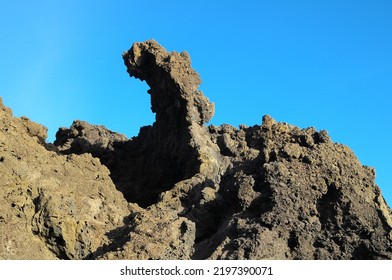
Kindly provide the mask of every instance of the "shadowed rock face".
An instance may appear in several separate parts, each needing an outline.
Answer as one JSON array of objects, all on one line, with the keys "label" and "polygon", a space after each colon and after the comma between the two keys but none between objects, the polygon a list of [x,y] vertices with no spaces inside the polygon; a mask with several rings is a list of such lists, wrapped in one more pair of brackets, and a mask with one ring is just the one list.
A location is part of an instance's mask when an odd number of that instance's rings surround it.
[{"label": "shadowed rock face", "polygon": [[[12,154],[34,156],[38,152],[43,158],[39,165],[29,160],[30,168],[46,171],[45,158],[50,157],[60,162],[69,158],[73,177],[62,177],[49,170],[45,176],[59,178],[43,185],[30,195],[35,210],[23,206],[17,198],[25,191],[25,201],[29,201],[28,191],[11,184],[20,178],[10,174],[0,190],[4,200],[2,213],[9,213],[5,218],[0,216],[0,224],[12,222],[23,232],[21,224],[33,218],[31,234],[41,239],[42,252],[32,257],[40,258],[149,259],[392,259],[392,214],[374,181],[376,172],[370,167],[362,166],[349,148],[332,142],[326,131],[317,131],[313,128],[302,129],[285,123],[279,123],[265,115],[261,125],[233,127],[229,125],[205,126],[213,115],[214,106],[198,89],[200,77],[191,67],[190,56],[186,53],[168,52],[154,40],[134,44],[131,49],[122,55],[130,76],[146,81],[150,88],[152,110],[157,116],[153,125],[141,128],[139,135],[131,139],[102,127],[75,120],[70,128],[59,129],[54,147],[43,143],[45,131],[30,121],[16,119],[2,106],[2,121],[17,135],[22,135],[20,147],[7,140],[0,143],[1,152],[6,155],[0,165],[0,172],[14,168],[16,162],[7,160]],[[98,210],[101,214],[81,225],[73,226],[76,218],[66,219],[67,210],[79,217]],[[119,193],[108,181],[106,189],[98,182],[87,184],[89,178],[94,175],[106,182],[108,178],[105,167],[91,157],[89,152],[110,170],[110,177]],[[50,203],[61,183],[71,187],[61,188],[63,194],[58,202]],[[27,143],[32,146],[31,155],[21,148]],[[12,128],[12,122],[21,122],[19,130]],[[90,209],[79,206],[90,199]],[[31,258],[28,254],[18,253],[18,258]],[[105,236],[105,242],[97,242],[101,236]],[[13,258],[4,254],[0,250],[0,257]],[[2,129],[0,136],[10,133]],[[30,176],[23,185],[30,185]],[[105,226],[91,225],[95,221]],[[57,154],[46,150],[57,150]],[[121,192],[125,199],[119,198]]]},{"label": "shadowed rock face", "polygon": [[213,146],[208,135],[207,128],[202,125],[213,116],[214,107],[198,88],[201,81],[198,74],[191,68],[189,55],[185,52],[180,54],[175,52],[169,53],[153,40],[134,44],[131,49],[123,54],[124,61],[130,75],[146,81],[151,88],[149,92],[151,99],[151,109],[156,115],[156,120],[152,126],[142,127],[138,136],[128,141],[122,136],[108,130],[101,126],[93,126],[85,122],[78,121],[74,122],[70,129],[62,128],[57,132],[55,144],[64,153],[75,153],[79,154],[89,152],[98,157],[110,169],[112,179],[128,201],[135,202],[144,207],[156,202],[160,193],[171,188],[177,182],[191,177],[199,172],[202,164],[208,158],[202,158],[212,153],[211,147],[215,147],[215,153],[218,154],[218,148]]}]

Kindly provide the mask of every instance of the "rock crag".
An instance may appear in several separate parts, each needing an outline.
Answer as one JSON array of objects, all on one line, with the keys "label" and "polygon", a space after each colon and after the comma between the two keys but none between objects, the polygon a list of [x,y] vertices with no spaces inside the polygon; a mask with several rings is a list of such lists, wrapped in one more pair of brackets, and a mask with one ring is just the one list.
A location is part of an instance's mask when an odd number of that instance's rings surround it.
[{"label": "rock crag", "polygon": [[46,128],[31,121],[27,117],[17,118],[13,117],[10,109],[4,107],[0,98],[0,259],[80,259],[89,258],[95,252],[111,243],[111,238],[128,222],[129,210],[128,205],[121,193],[117,192],[111,179],[107,168],[100,163],[99,159],[93,157],[89,154],[77,155],[59,155],[54,147],[44,141],[47,135]]},{"label": "rock crag", "polygon": [[199,75],[192,69],[189,55],[185,52],[168,52],[155,41],[139,42],[122,55],[129,75],[147,82],[150,88],[151,108],[156,115],[156,121],[150,126],[142,127],[138,136],[131,139],[100,126],[76,120],[69,128],[61,128],[57,133],[54,145],[45,143],[46,129],[24,117],[15,119],[10,110],[0,103],[0,258],[7,259],[392,259],[392,214],[375,182],[375,172],[373,168],[362,166],[351,150],[346,146],[332,142],[327,132],[309,128],[303,129],[284,123],[277,122],[266,114],[260,125],[234,127],[229,125],[205,126],[214,114],[214,106],[198,88],[201,81]]}]

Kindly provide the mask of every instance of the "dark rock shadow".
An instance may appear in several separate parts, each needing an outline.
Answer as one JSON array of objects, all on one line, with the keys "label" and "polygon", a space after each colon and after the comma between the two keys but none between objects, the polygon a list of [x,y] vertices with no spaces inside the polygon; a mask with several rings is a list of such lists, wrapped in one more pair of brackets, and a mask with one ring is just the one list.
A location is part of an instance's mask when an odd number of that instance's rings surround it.
[{"label": "dark rock shadow", "polygon": [[108,238],[110,240],[109,244],[96,248],[98,249],[83,259],[85,260],[92,260],[97,259],[102,256],[109,252],[114,252],[121,248],[130,240],[129,235],[133,228],[132,223],[133,213],[123,219],[124,225],[110,231],[105,234]]},{"label": "dark rock shadow", "polygon": [[[60,150],[61,154],[77,154],[90,153],[93,157],[97,157],[110,171],[110,176],[118,191],[122,192],[125,199],[129,202],[136,203],[141,207],[145,208],[157,202],[159,194],[170,189],[179,181],[190,178],[196,173],[199,163],[195,155],[196,154],[190,147],[185,145],[190,140],[184,139],[178,142],[184,143],[179,146],[172,149],[166,148],[176,142],[175,137],[159,141],[157,138],[155,128],[148,126],[141,129],[139,136],[128,140],[111,142],[105,146],[100,142],[96,142],[86,137],[67,138],[67,141],[71,142],[66,149]],[[60,146],[66,142],[54,143]],[[91,127],[97,127],[87,124],[85,124]]]}]

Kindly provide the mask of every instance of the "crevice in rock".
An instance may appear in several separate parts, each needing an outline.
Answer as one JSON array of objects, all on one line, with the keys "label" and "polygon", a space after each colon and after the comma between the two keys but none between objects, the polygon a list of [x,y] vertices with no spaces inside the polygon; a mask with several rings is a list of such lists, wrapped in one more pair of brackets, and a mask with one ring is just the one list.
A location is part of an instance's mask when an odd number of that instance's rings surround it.
[{"label": "crevice in rock", "polygon": [[297,235],[295,231],[290,231],[289,237],[288,240],[288,247],[290,248],[291,252],[294,252],[295,250],[299,245],[299,240]]},{"label": "crevice in rock", "polygon": [[318,200],[317,205],[318,212],[320,216],[320,220],[322,227],[322,229],[327,230],[331,230],[330,226],[331,227],[336,226],[337,223],[336,218],[338,215],[336,206],[339,201],[342,194],[336,187],[334,183],[329,183],[325,180],[327,187],[327,192]]},{"label": "crevice in rock", "polygon": [[377,259],[376,255],[374,251],[374,248],[370,248],[369,242],[362,242],[353,250],[351,259],[354,260],[375,260]]}]

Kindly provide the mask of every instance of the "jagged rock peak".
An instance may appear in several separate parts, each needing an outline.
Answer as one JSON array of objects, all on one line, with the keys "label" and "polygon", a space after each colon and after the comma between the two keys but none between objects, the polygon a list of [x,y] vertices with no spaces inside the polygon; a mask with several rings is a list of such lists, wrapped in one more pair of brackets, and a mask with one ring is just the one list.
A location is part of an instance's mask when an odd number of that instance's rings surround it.
[{"label": "jagged rock peak", "polygon": [[152,111],[157,114],[156,116],[157,122],[170,118],[195,122],[202,124],[208,122],[212,117],[214,113],[214,104],[209,101],[198,88],[201,82],[199,75],[191,66],[191,61],[188,53],[184,51],[180,53],[176,52],[168,52],[154,40],[149,40],[141,43],[134,43],[129,51],[123,53],[123,58],[129,75],[137,78],[141,80],[145,80],[150,87],[149,93],[151,94]]},{"label": "jagged rock peak", "polygon": [[77,259],[364,259],[392,259],[392,213],[375,182],[375,169],[362,165],[348,147],[333,142],[326,131],[318,131],[312,127],[303,129],[276,121],[266,114],[261,125],[234,127],[228,124],[206,127],[202,124],[212,116],[213,106],[196,87],[201,83],[198,75],[190,67],[189,57],[185,54],[169,53],[154,41],[134,44],[124,57],[130,75],[147,81],[151,88],[152,106],[157,118],[155,124],[141,128],[139,136],[127,139],[102,127],[76,120],[69,129],[59,129],[54,152],[41,142],[46,136],[45,128],[24,118],[13,118],[11,110],[0,105],[0,254],[0,258]]},{"label": "jagged rock peak", "polygon": [[214,108],[213,104],[197,89],[201,81],[198,74],[191,68],[189,56],[185,53],[168,52],[155,41],[151,40],[141,43],[135,43],[129,51],[123,54],[128,73],[132,76],[146,81],[150,87],[151,103],[152,111],[156,113],[156,120],[154,124],[141,128],[139,135],[130,139],[124,139],[118,134],[112,132],[100,126],[91,125],[85,122],[79,121],[74,122],[70,128],[62,128],[57,132],[55,144],[61,153],[90,153],[95,157],[100,158],[101,162],[109,168],[114,183],[128,201],[137,203],[143,207],[147,207],[156,202],[160,193],[172,188],[176,182],[193,177],[197,173],[201,172],[205,175],[214,176],[219,168],[215,157],[219,155],[218,147],[212,144],[206,127],[202,123],[209,121],[213,114]]}]

